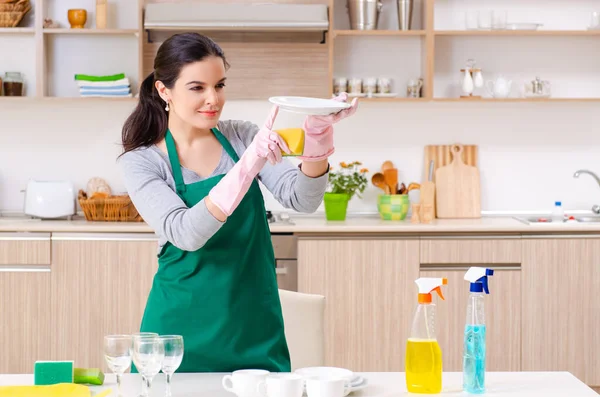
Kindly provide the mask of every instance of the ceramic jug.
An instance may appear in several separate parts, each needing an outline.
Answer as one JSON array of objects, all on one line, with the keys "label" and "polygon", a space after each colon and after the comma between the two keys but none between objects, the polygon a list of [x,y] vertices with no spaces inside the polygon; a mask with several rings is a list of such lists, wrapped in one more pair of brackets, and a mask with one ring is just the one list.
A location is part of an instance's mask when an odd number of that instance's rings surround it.
[{"label": "ceramic jug", "polygon": [[510,93],[512,85],[512,81],[507,79],[502,76],[498,76],[494,81],[490,80],[486,81],[486,87],[490,95],[495,98],[507,98]]}]

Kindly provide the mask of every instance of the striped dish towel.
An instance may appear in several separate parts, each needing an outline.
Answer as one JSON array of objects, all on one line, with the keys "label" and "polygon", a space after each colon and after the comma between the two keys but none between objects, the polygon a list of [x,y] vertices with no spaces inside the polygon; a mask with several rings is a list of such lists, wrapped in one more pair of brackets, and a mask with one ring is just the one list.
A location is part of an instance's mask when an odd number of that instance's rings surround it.
[{"label": "striped dish towel", "polygon": [[126,78],[113,81],[98,81],[100,82],[76,80],[78,87],[105,87],[126,86],[130,86],[130,81],[127,77]]}]

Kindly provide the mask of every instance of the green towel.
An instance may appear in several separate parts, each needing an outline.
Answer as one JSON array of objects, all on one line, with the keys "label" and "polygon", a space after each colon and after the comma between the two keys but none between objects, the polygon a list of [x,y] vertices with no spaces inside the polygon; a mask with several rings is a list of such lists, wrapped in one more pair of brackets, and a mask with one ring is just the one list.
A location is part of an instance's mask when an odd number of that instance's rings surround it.
[{"label": "green towel", "polygon": [[104,76],[96,76],[81,74],[75,74],[75,80],[90,81],[96,82],[105,81],[115,81],[120,80],[125,78],[125,73],[121,73],[119,74]]}]

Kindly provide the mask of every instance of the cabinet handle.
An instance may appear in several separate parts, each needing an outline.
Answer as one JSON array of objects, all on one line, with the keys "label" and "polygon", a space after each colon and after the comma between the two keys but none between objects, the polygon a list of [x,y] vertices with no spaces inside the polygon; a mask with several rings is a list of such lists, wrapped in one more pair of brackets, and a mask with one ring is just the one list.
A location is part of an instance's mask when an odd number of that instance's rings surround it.
[{"label": "cabinet handle", "polygon": [[10,265],[2,265],[0,268],[0,273],[7,273],[28,272],[35,273],[48,272],[52,271],[50,265],[36,266],[32,266]]},{"label": "cabinet handle", "polygon": [[14,233],[0,233],[0,241],[50,241],[50,233],[41,233],[19,232]]},{"label": "cabinet handle", "polygon": [[288,271],[287,267],[277,267],[276,270],[276,274],[279,275],[285,275],[289,272]]},{"label": "cabinet handle", "polygon": [[521,264],[509,264],[505,265],[501,264],[486,264],[474,263],[472,264],[450,264],[446,266],[438,264],[435,265],[423,264],[420,265],[420,271],[465,271],[474,266],[487,268],[499,271],[517,270],[521,270]]},{"label": "cabinet handle", "polygon": [[158,235],[151,233],[53,233],[52,240],[57,241],[149,241],[158,242]]}]

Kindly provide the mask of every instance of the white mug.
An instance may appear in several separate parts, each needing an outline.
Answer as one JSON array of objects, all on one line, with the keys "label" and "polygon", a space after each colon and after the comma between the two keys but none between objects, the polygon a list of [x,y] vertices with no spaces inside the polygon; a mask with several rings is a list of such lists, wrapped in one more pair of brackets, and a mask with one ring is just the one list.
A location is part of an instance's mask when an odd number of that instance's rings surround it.
[{"label": "white mug", "polygon": [[304,389],[304,384],[303,379],[300,375],[288,373],[280,373],[278,374],[270,374],[265,380],[260,382],[257,386],[257,391],[261,397],[302,397]]},{"label": "white mug", "polygon": [[310,377],[306,379],[306,391],[308,397],[344,397],[348,392],[348,388],[346,385],[346,381],[344,378],[326,377]]},{"label": "white mug", "polygon": [[222,384],[224,389],[235,394],[239,397],[261,397],[257,391],[257,385],[264,380],[268,376],[270,372],[265,370],[251,369],[247,369],[234,371],[231,375],[225,375],[222,379]]}]

